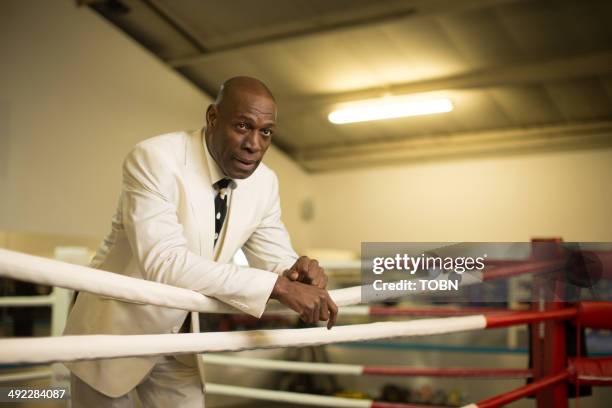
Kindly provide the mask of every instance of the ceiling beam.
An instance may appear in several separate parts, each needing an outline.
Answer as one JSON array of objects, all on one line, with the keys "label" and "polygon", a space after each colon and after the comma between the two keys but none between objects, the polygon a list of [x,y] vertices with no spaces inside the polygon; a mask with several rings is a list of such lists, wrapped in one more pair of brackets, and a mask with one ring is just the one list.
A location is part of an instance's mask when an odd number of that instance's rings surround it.
[{"label": "ceiling beam", "polygon": [[363,17],[347,21],[343,21],[332,23],[325,23],[321,25],[313,27],[307,27],[289,32],[274,34],[266,36],[233,43],[214,48],[214,50],[197,55],[184,58],[173,59],[166,62],[173,67],[180,67],[204,63],[212,57],[218,57],[220,54],[242,50],[256,46],[265,45],[316,35],[326,34],[351,29],[355,29],[400,20],[414,13],[414,8],[406,9],[408,10],[388,12],[380,15]]},{"label": "ceiling beam", "polygon": [[208,50],[199,38],[198,34],[183,20],[161,1],[157,0],[141,0],[145,5],[163,20],[201,52],[207,52]]},{"label": "ceiling beam", "polygon": [[[405,6],[389,11],[388,7],[378,5],[377,10],[366,15],[346,20],[341,20],[327,17],[328,22],[320,19],[319,24],[311,27],[303,27],[288,31],[236,42],[217,47],[193,56],[165,61],[173,67],[181,67],[203,63],[213,56],[217,57],[221,54],[245,49],[253,47],[278,43],[316,35],[321,35],[369,27],[397,21],[410,17],[429,17],[436,14],[443,14],[465,10],[496,6],[511,2],[524,2],[533,0],[413,0],[407,2]],[[346,11],[340,15],[346,15]]]},{"label": "ceiling beam", "polygon": [[523,153],[600,148],[612,148],[612,121],[597,121],[592,122],[477,132],[437,135],[392,141],[363,143],[347,146],[303,149],[296,156],[297,161],[307,170],[311,172],[352,169],[362,167],[382,165],[412,164],[417,162],[443,160],[470,157],[496,156]]},{"label": "ceiling beam", "polygon": [[283,97],[283,104],[297,105],[303,107],[309,105],[330,105],[344,102],[375,98],[390,94],[395,95],[413,94],[444,90],[478,88],[537,83],[547,83],[556,81],[612,74],[612,51],[605,51],[596,53],[561,57],[545,60],[483,68],[456,75],[445,77],[370,88],[344,92],[324,94],[299,96],[294,97],[288,96]]}]

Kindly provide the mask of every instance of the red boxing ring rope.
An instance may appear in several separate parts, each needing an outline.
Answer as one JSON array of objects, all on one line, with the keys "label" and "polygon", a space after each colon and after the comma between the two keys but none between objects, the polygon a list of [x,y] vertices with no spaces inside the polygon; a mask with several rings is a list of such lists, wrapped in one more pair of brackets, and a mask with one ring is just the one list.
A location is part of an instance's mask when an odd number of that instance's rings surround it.
[{"label": "red boxing ring rope", "polygon": [[502,279],[525,274],[543,273],[558,270],[566,265],[566,260],[562,259],[551,259],[553,260],[531,261],[523,262],[511,265],[495,267],[494,269],[486,270],[483,274],[483,281]]},{"label": "red boxing ring rope", "polygon": [[545,311],[536,311],[514,312],[502,315],[487,315],[486,318],[487,324],[486,328],[490,328],[505,327],[513,325],[524,324],[554,320],[568,320],[574,318],[578,315],[578,308],[564,308],[564,309]]},{"label": "red boxing ring rope", "polygon": [[496,408],[533,394],[541,390],[562,382],[568,379],[570,375],[568,371],[564,371],[557,374],[548,376],[524,386],[503,394],[481,401],[475,404],[471,404],[463,408]]},{"label": "red boxing ring rope", "polygon": [[544,389],[568,380],[574,383],[608,386],[612,384],[612,357],[605,358],[578,358],[570,359],[569,364],[569,368],[556,374],[547,376],[532,383],[503,394],[469,405],[463,408],[496,408],[533,394]]},{"label": "red boxing ring rope", "polygon": [[434,307],[387,307],[373,306],[369,308],[368,316],[436,316],[440,317],[461,316],[479,314],[508,313],[515,312],[504,308],[482,307],[450,308]]}]

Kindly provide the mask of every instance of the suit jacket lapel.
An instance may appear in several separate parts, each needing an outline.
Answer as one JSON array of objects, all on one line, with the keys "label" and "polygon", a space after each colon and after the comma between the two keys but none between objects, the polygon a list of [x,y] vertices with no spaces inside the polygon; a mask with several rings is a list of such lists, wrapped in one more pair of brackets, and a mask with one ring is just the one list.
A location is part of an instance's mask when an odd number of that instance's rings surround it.
[{"label": "suit jacket lapel", "polygon": [[187,181],[186,185],[190,192],[191,200],[189,204],[194,217],[198,225],[199,236],[200,240],[200,255],[213,260],[214,230],[214,203],[215,191],[213,187],[208,169],[207,160],[203,145],[202,130],[198,130],[191,133],[186,146],[185,159],[185,164],[187,168]]}]

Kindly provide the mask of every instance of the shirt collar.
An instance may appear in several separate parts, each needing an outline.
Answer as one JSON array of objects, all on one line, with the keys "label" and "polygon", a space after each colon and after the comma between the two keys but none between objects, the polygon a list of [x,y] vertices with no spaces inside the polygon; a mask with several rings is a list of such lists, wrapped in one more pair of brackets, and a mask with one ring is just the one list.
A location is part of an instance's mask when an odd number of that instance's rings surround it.
[{"label": "shirt collar", "polygon": [[[211,185],[213,185],[220,180],[224,178],[230,178],[225,175],[212,156],[209,152],[205,137],[204,127],[201,132],[202,141],[203,147],[206,157],[207,164],[210,176],[211,181]],[[231,183],[229,185],[230,189],[235,189],[237,186],[237,181],[232,179]]]}]

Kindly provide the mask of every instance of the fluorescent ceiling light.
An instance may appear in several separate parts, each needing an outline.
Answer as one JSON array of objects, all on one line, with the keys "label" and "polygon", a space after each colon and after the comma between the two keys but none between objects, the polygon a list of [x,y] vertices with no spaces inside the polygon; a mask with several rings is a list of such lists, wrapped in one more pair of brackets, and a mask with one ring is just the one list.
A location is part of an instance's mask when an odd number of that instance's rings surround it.
[{"label": "fluorescent ceiling light", "polygon": [[404,117],[449,112],[453,110],[453,105],[451,101],[446,98],[418,100],[394,97],[385,98],[360,102],[350,106],[333,111],[328,116],[329,121],[335,124],[342,124]]}]

